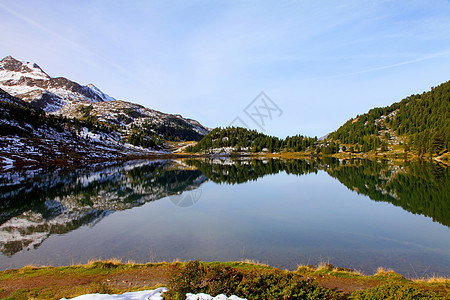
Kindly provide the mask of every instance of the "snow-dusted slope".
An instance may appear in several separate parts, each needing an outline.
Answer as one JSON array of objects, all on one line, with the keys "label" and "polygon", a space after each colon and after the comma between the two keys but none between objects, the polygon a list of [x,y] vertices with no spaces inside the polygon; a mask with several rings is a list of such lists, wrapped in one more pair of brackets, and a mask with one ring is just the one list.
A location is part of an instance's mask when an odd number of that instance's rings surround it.
[{"label": "snow-dusted slope", "polygon": [[74,164],[75,165],[87,165],[101,161],[112,161],[165,153],[160,146],[153,146],[145,148],[131,145],[125,142],[126,134],[123,130],[115,130],[110,126],[97,124],[75,120],[68,120],[60,117],[48,116],[41,110],[36,108],[24,101],[12,96],[0,89],[0,171],[7,169],[37,167],[41,166]]},{"label": "snow-dusted slope", "polygon": [[27,106],[26,102],[24,102],[24,101],[12,96],[11,95],[0,88],[0,101],[17,105],[20,107],[23,107]]},{"label": "snow-dusted slope", "polygon": [[146,124],[147,134],[155,134],[174,141],[176,137],[182,140],[199,140],[210,131],[195,120],[184,118],[180,115],[168,114],[125,101],[118,101],[105,93],[92,84],[84,86],[63,77],[52,78],[37,65],[32,63],[19,61],[9,56],[0,61],[0,88],[8,93],[50,113],[59,114],[71,118],[88,119],[109,122],[129,130],[124,133],[130,134],[132,128],[141,127]]},{"label": "snow-dusted slope", "polygon": [[63,77],[52,78],[47,74],[36,64],[17,60],[9,55],[0,61],[0,87],[8,93],[34,105],[41,108],[47,112],[56,112],[63,106],[69,104],[73,101],[77,101],[81,100],[93,102],[110,101],[114,99],[101,91],[93,85],[84,86]]},{"label": "snow-dusted slope", "polygon": [[[70,118],[77,118],[81,119],[85,116],[87,110],[89,115],[101,122],[106,122],[114,124],[120,127],[129,129],[143,126],[151,130],[156,134],[160,133],[158,128],[163,127],[169,127],[190,132],[199,139],[208,133],[209,129],[203,126],[198,122],[194,120],[184,118],[180,115],[175,115],[163,113],[140,105],[124,101],[116,100],[117,101],[99,102],[95,103],[84,101],[75,101],[68,105],[62,107],[58,114]],[[186,139],[181,136],[180,139]]]},{"label": "snow-dusted slope", "polygon": [[88,87],[102,99],[104,100],[102,101],[115,101],[116,99],[104,93],[99,89],[91,83],[86,86]]}]

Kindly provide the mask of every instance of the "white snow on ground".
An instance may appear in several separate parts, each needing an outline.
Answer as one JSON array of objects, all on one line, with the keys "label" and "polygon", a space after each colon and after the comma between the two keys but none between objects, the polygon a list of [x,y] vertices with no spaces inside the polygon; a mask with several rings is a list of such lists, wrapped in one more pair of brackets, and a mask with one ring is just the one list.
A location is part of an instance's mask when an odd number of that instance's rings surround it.
[{"label": "white snow on ground", "polygon": [[14,160],[8,158],[2,157],[0,158],[3,160],[3,164],[6,164],[2,166],[2,169],[5,170],[9,169],[14,167]]},{"label": "white snow on ground", "polygon": [[10,95],[15,96],[28,93],[33,91],[38,90],[44,91],[43,89],[32,86],[20,85],[5,85],[0,82],[0,88],[9,93]]},{"label": "white snow on ground", "polygon": [[241,298],[233,295],[229,297],[225,296],[227,295],[222,294],[215,297],[209,296],[211,295],[201,293],[197,294],[192,294],[188,293],[187,295],[186,293],[186,300],[246,300],[245,298]]},{"label": "white snow on ground", "polygon": [[[89,294],[76,297],[71,300],[163,300],[161,294],[168,290],[165,288],[157,288],[159,289],[134,292],[130,292],[119,295],[97,294]],[[60,300],[68,300],[64,298]]]},{"label": "white snow on ground", "polygon": [[[154,290],[150,290],[135,292],[130,292],[119,295],[97,294],[89,294],[76,297],[70,300],[162,300],[164,299],[161,295],[168,289],[163,287]],[[240,298],[236,296],[232,296],[228,297],[222,294],[215,297],[205,294],[201,293],[197,294],[191,294],[189,292],[186,296],[186,300],[247,300],[244,298]],[[64,298],[60,300],[68,300]]]},{"label": "white snow on ground", "polygon": [[102,91],[92,84],[87,84],[89,85],[85,86],[89,88],[101,98],[105,101],[115,101],[116,99],[102,92]]},{"label": "white snow on ground", "polygon": [[46,74],[40,69],[36,67],[29,63],[25,65],[29,68],[29,71],[23,70],[19,72],[7,70],[0,70],[0,79],[3,80],[20,80],[22,77],[26,77],[34,79],[48,80],[50,77]]}]

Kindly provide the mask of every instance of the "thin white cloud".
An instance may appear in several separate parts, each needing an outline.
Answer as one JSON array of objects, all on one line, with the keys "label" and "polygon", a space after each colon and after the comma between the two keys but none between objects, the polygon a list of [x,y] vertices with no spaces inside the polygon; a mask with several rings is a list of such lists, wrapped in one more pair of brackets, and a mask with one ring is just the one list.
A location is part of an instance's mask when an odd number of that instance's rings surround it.
[{"label": "thin white cloud", "polygon": [[64,42],[70,45],[78,48],[83,51],[88,52],[90,51],[87,49],[52,30],[51,30],[30,18],[12,9],[1,3],[0,2],[0,7],[13,16],[23,21],[24,21],[35,28],[55,37]]},{"label": "thin white cloud", "polygon": [[338,74],[332,76],[326,77],[320,77],[322,78],[331,79],[344,77],[363,74],[377,71],[389,69],[399,67],[416,63],[444,56],[450,54],[450,50],[448,51],[440,52],[429,55],[414,59],[405,61],[399,63],[382,66],[358,71],[354,72]]},{"label": "thin white cloud", "polygon": [[127,77],[132,80],[141,84],[146,85],[141,79],[131,72],[124,68],[118,64],[106,59],[102,56],[88,49],[82,45],[71,40],[62,35],[55,31],[48,28],[28,17],[16,11],[1,3],[0,4],[0,8],[1,8],[11,15],[27,23],[33,27],[54,37],[64,43],[72,47],[76,48],[81,52],[82,52],[86,55],[90,56],[103,63],[120,72],[122,76]]}]

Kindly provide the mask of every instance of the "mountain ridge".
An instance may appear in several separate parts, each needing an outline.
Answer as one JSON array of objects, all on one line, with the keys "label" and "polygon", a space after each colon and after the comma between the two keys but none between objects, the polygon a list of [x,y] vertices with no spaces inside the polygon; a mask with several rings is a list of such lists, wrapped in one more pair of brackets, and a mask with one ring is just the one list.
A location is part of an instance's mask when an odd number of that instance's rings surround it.
[{"label": "mountain ridge", "polygon": [[69,164],[82,166],[97,162],[104,162],[142,157],[168,155],[172,146],[168,141],[200,140],[210,130],[195,120],[184,118],[178,114],[168,114],[126,101],[118,100],[106,94],[91,83],[85,87],[64,77],[51,77],[36,64],[17,60],[10,55],[0,61],[0,167],[6,170],[17,167],[33,167]]},{"label": "mountain ridge", "polygon": [[[183,127],[184,131],[191,130],[196,133],[184,135],[197,141],[210,130],[198,121],[183,117],[179,114],[168,114],[130,102],[116,99],[103,92],[92,83],[84,86],[64,77],[51,77],[40,68],[37,64],[18,60],[8,55],[0,61],[0,88],[12,95],[48,113],[57,114],[70,118],[77,116],[91,117],[93,119],[108,120],[117,125],[124,127],[136,126],[145,121],[155,123],[151,130],[158,134],[163,134],[165,139],[171,139],[164,129],[159,128],[161,123],[171,127]],[[96,103],[97,115],[91,115],[85,111],[80,115],[78,110]],[[113,118],[114,112],[110,111],[111,107],[116,111],[117,118]],[[122,105],[117,105],[105,102],[116,102]],[[185,136],[179,136],[182,141]],[[141,112],[136,112],[138,107]],[[142,118],[147,120],[138,120]]]},{"label": "mountain ridge", "polygon": [[63,106],[70,103],[75,100],[85,100],[95,102],[105,101],[106,98],[102,98],[98,93],[89,87],[81,85],[64,77],[51,77],[46,73],[36,63],[23,62],[14,58],[10,55],[0,61],[0,88],[1,88],[12,95],[32,104],[33,105],[42,109],[47,112],[52,113],[56,112]]},{"label": "mountain ridge", "polygon": [[[183,117],[179,114],[165,113],[130,102],[115,99],[102,91],[92,83],[84,86],[64,77],[51,77],[40,68],[37,64],[18,60],[9,55],[0,61],[0,88],[9,94],[49,113],[69,118],[77,117],[97,121],[110,122],[126,130],[128,135],[134,129],[140,127],[142,123],[146,123],[148,128],[147,133],[159,135],[169,140],[183,139],[198,140],[210,130],[195,120]],[[90,106],[95,105],[94,111]]]}]

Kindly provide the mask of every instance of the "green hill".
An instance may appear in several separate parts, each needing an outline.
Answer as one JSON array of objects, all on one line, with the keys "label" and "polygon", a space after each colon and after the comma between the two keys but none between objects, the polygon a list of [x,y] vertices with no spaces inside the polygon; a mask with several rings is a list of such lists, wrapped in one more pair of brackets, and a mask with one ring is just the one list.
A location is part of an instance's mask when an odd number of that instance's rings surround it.
[{"label": "green hill", "polygon": [[255,130],[250,130],[245,128],[235,127],[228,127],[226,128],[215,128],[194,146],[190,146],[186,148],[185,152],[214,152],[214,149],[224,152],[230,151],[235,152],[272,152],[288,151],[293,152],[305,151],[309,148],[313,148],[318,138],[311,138],[298,135],[290,137],[287,137],[283,140],[276,137],[266,135]]},{"label": "green hill", "polygon": [[361,115],[349,120],[337,130],[329,135],[327,139],[337,141],[343,144],[354,146],[364,152],[375,150],[385,151],[389,150],[400,149],[406,152],[411,150],[420,156],[427,154],[434,154],[446,152],[449,148],[450,138],[450,81],[449,81],[421,94],[412,95],[387,107],[371,109],[368,113]]}]

